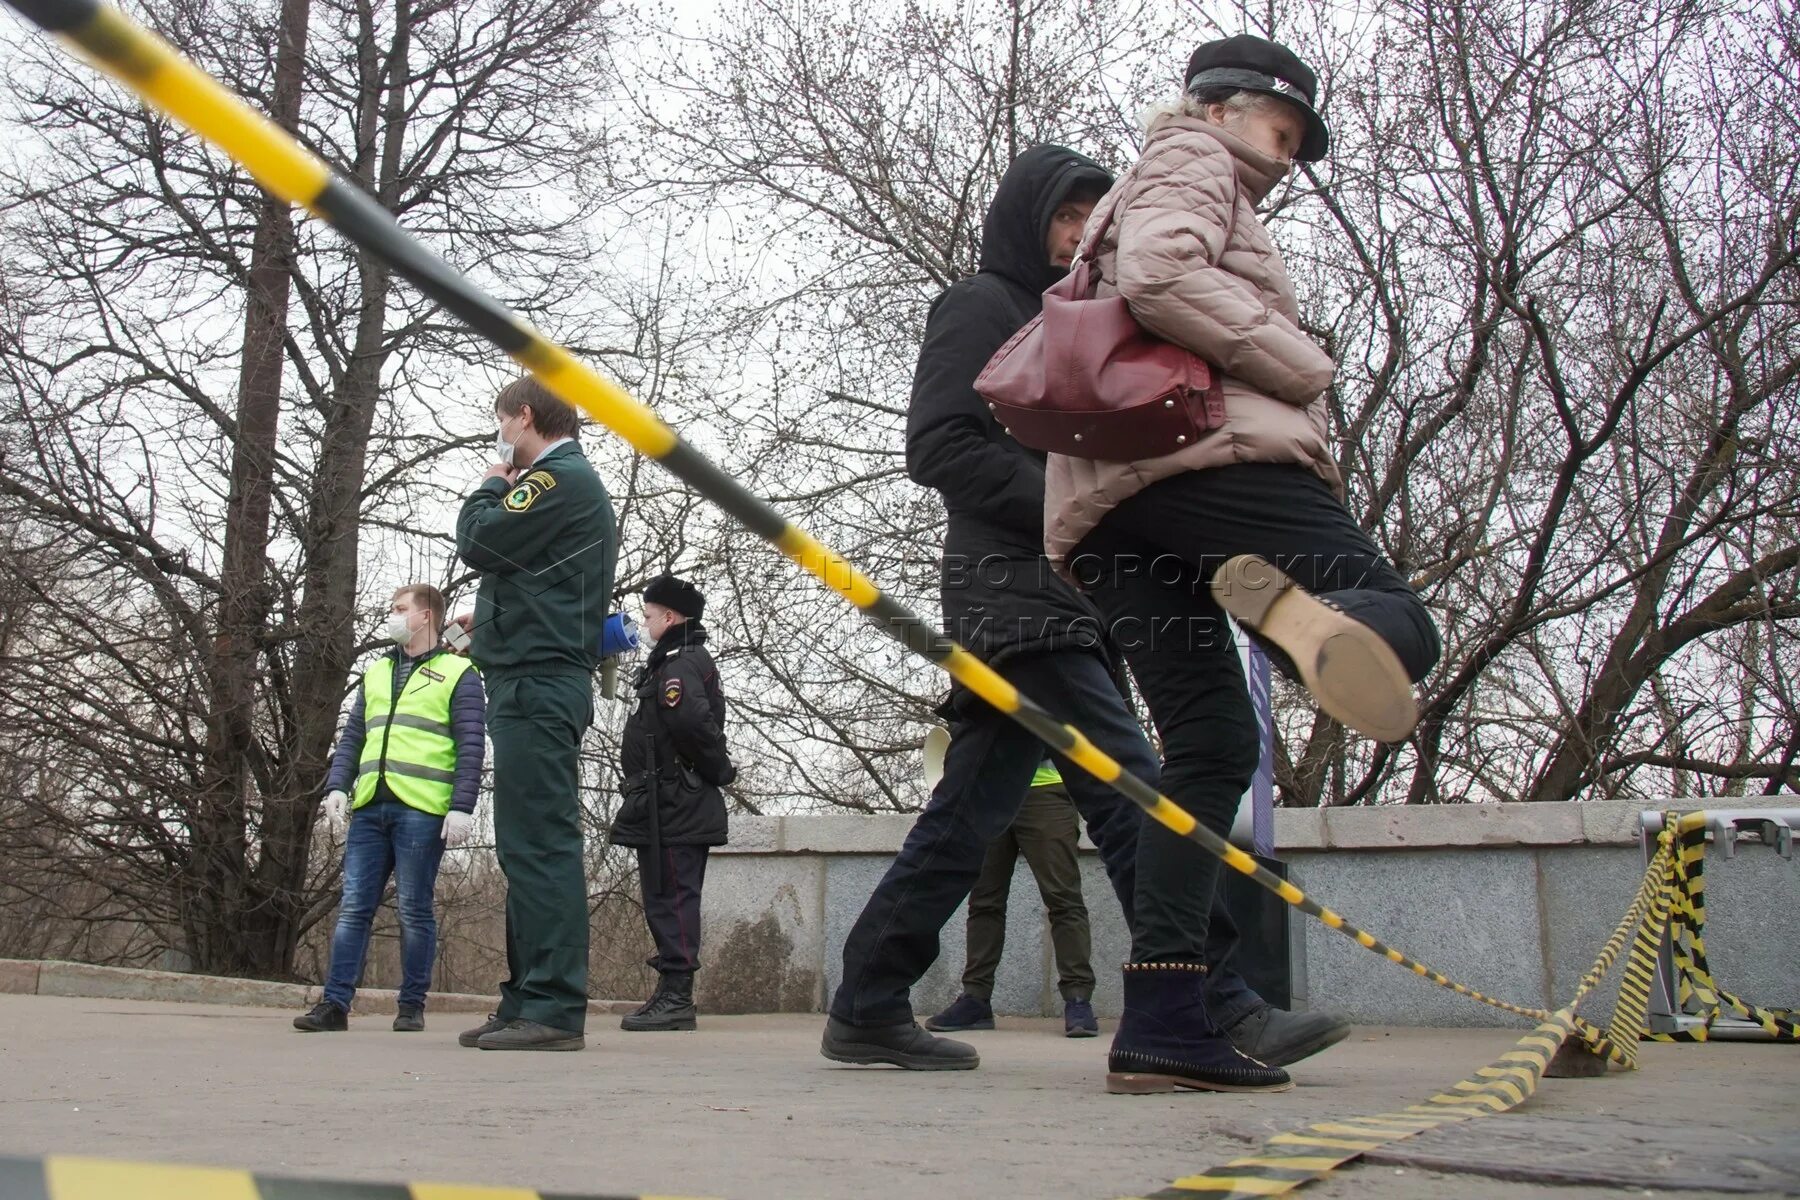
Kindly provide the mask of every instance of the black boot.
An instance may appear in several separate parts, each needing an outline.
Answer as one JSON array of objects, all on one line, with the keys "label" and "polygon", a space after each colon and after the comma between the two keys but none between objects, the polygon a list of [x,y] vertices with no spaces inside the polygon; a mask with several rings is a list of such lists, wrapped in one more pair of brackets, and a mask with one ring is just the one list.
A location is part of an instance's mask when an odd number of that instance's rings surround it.
[{"label": "black boot", "polygon": [[979,1056],[975,1048],[965,1043],[927,1033],[915,1022],[875,1028],[856,1027],[829,1017],[821,1045],[821,1055],[834,1061],[865,1065],[886,1064],[913,1070],[971,1070],[979,1067]]},{"label": "black boot", "polygon": [[697,1025],[697,1014],[693,999],[693,972],[671,972],[662,975],[657,989],[647,1004],[637,1011],[622,1018],[620,1028],[626,1031],[679,1031],[694,1030]]},{"label": "black boot", "polygon": [[337,1005],[328,1001],[321,1001],[306,1013],[293,1019],[293,1026],[301,1032],[347,1031],[347,1012]]},{"label": "black boot", "polygon": [[1293,1085],[1286,1072],[1241,1053],[1209,1017],[1203,998],[1206,967],[1193,963],[1133,963],[1124,965],[1124,1010],[1109,1056],[1108,1092],[1123,1094],[1167,1093],[1181,1088],[1233,1092],[1284,1091]]}]

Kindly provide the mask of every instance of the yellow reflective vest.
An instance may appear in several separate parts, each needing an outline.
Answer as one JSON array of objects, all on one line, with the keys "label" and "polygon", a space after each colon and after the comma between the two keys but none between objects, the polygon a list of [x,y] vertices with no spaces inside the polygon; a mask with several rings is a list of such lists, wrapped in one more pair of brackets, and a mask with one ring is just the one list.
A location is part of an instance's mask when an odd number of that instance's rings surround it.
[{"label": "yellow reflective vest", "polygon": [[416,663],[399,695],[393,689],[395,659],[387,657],[373,665],[362,678],[365,732],[352,806],[359,809],[375,798],[378,782],[384,781],[395,797],[409,806],[441,817],[450,810],[455,775],[456,747],[450,722],[453,695],[463,673],[475,668],[466,657],[441,652]]}]

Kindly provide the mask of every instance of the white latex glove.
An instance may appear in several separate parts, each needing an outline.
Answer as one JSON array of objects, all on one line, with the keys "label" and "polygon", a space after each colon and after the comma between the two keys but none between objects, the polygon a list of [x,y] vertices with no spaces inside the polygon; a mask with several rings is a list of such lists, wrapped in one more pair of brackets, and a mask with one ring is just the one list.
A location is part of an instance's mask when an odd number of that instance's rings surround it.
[{"label": "white latex glove", "polygon": [[467,840],[473,829],[474,819],[472,814],[453,809],[446,815],[441,828],[441,836],[447,847],[458,847]]},{"label": "white latex glove", "polygon": [[349,809],[349,796],[343,790],[334,790],[327,793],[321,808],[330,826],[335,829],[341,829],[346,825]]}]

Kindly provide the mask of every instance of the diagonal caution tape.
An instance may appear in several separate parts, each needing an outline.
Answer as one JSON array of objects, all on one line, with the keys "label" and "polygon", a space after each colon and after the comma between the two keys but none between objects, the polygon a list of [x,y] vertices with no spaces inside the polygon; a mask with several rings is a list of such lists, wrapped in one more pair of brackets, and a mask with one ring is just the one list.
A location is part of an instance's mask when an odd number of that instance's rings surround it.
[{"label": "diagonal caution tape", "polygon": [[[649,409],[478,288],[402,230],[389,213],[155,36],[98,0],[7,0],[23,15],[83,53],[109,74],[231,156],[277,197],[307,209],[392,268],[511,356],[555,394],[593,417],[852,603],[874,624],[1181,836],[1188,838],[1299,910],[1431,982],[1482,1003],[1541,1022],[1508,1053],[1429,1101],[1392,1113],[1317,1124],[1270,1139],[1260,1153],[1173,1183],[1159,1198],[1201,1193],[1247,1197],[1282,1194],[1373,1148],[1441,1125],[1510,1110],[1534,1093],[1558,1048],[1572,1038],[1620,1066],[1633,1066],[1648,990],[1644,948],[1657,946],[1677,907],[1683,998],[1716,1013],[1723,1005],[1751,1016],[1777,1037],[1794,1035],[1793,1013],[1757,1009],[1718,989],[1710,977],[1700,936],[1704,918],[1697,857],[1687,860],[1689,821],[1672,813],[1637,898],[1571,1001],[1556,1012],[1510,1004],[1464,986],[1385,944],[1266,870],[1094,746],[1080,730],[1058,721],[994,671],[885,594],[843,557],[789,522],[702,455]],[[1628,939],[1634,943],[1614,1020],[1605,1032],[1575,1015],[1578,1004],[1607,972]],[[133,1194],[262,1199],[222,1172],[207,1187]],[[537,1195],[521,1190],[415,1187],[404,1193],[424,1200]],[[1678,855],[1672,826],[1684,835]],[[1668,1040],[1703,1040],[1703,1033]]]},{"label": "diagonal caution tape", "polygon": [[264,1176],[240,1169],[113,1161],[81,1157],[53,1156],[38,1160],[0,1158],[0,1198],[7,1200],[302,1200],[700,1200],[704,1198],[641,1194],[574,1195],[542,1193],[533,1189],[429,1183],[385,1184]]},{"label": "diagonal caution tape", "polygon": [[1359,928],[1267,870],[1095,746],[1080,730],[1057,720],[996,672],[882,591],[842,556],[784,518],[680,437],[647,407],[487,294],[402,229],[389,212],[159,38],[100,0],[6,0],[12,7],[153,105],[232,157],[277,198],[305,208],[393,269],[506,353],[556,395],[590,415],[850,602],[879,628],[1024,727],[1052,748],[1141,807],[1150,817],[1199,845],[1292,906],[1424,979],[1483,1004],[1538,1021],[1551,1016],[1545,1010],[1514,1005],[1459,984]]}]

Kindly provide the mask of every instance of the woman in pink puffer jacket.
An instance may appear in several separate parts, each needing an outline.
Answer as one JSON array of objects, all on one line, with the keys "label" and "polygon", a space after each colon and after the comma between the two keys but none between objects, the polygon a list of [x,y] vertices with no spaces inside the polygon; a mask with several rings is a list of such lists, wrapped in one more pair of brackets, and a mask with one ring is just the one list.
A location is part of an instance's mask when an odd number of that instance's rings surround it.
[{"label": "woman in pink puffer jacket", "polygon": [[[1096,254],[1101,294],[1121,294],[1143,327],[1202,356],[1224,374],[1224,426],[1163,456],[1118,463],[1051,455],[1047,466],[1046,549],[1052,561],[1101,607],[1149,705],[1163,744],[1162,790],[1217,834],[1225,835],[1259,760],[1259,731],[1225,613],[1257,636],[1333,718],[1384,742],[1404,740],[1417,720],[1412,687],[1438,660],[1439,636],[1421,601],[1343,506],[1341,478],[1331,456],[1323,394],[1333,375],[1332,359],[1300,329],[1292,283],[1255,209],[1293,164],[1323,157],[1329,134],[1313,107],[1316,77],[1286,46],[1244,35],[1201,45],[1190,61],[1181,102],[1152,117],[1138,164],[1098,206],[1094,220],[1117,213]],[[1202,1000],[1202,948],[1219,867],[1215,858],[1155,822],[1145,822],[1138,857],[1136,962],[1125,967],[1125,1012],[1110,1054],[1109,1090],[1130,1092],[1213,1086],[1227,1049]],[[1271,1083],[1246,1077],[1235,1090],[1269,1090]]]}]

